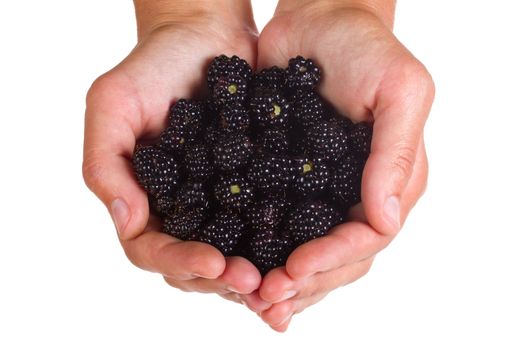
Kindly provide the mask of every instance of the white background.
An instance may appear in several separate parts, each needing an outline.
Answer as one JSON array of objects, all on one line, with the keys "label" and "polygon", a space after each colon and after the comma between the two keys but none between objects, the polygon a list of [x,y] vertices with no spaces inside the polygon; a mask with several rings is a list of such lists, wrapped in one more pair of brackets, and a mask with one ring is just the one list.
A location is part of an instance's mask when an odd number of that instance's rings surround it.
[{"label": "white background", "polygon": [[[512,60],[510,35],[512,28],[506,1],[430,1],[410,0],[398,2],[395,33],[430,70],[437,84],[437,97],[425,132],[431,166],[429,189],[411,215],[401,234],[376,260],[372,271],[360,281],[332,293],[325,300],[295,317],[287,334],[276,334],[245,308],[211,295],[187,294],[169,288],[159,276],[139,270],[129,263],[119,245],[107,211],[86,188],[81,177],[81,157],[85,92],[94,78],[120,61],[135,44],[135,27],[132,3],[116,0],[48,1],[1,1],[0,6],[0,224],[0,349],[92,349],[96,348],[133,349],[205,348],[250,349],[273,348],[418,349],[512,349],[512,318],[511,159],[512,143],[511,130]],[[259,27],[270,17],[275,1],[253,1]]]}]

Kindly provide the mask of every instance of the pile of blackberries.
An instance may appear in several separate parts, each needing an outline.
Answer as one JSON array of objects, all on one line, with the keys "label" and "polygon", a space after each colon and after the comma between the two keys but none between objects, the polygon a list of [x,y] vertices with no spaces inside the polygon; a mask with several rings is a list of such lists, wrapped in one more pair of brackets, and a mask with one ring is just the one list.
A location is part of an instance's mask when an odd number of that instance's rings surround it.
[{"label": "pile of blackberries", "polygon": [[349,119],[336,112],[314,89],[320,79],[320,69],[310,60],[299,56],[290,60],[287,68],[272,67],[255,74],[246,61],[236,56],[230,57],[222,55],[213,60],[208,68],[207,82],[210,94],[206,100],[180,100],[171,107],[167,128],[163,131],[157,143],[149,145],[137,144],[133,157],[133,164],[137,178],[149,196],[151,207],[163,220],[163,231],[182,240],[195,240],[211,244],[227,256],[243,256],[253,262],[263,275],[274,267],[284,265],[288,256],[297,246],[326,234],[330,228],[343,222],[347,209],[359,202],[362,171],[370,150],[372,126],[366,123],[353,124]]}]

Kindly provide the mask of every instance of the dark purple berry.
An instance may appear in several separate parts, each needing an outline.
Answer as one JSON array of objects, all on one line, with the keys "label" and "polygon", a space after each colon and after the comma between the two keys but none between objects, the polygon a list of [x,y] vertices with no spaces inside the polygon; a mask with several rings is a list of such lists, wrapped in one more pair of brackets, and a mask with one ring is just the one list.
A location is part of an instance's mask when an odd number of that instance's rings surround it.
[{"label": "dark purple berry", "polygon": [[270,130],[265,130],[259,139],[258,143],[262,151],[269,154],[278,155],[284,155],[288,153],[290,147],[288,138],[287,134],[282,131],[278,130],[268,129]]},{"label": "dark purple berry", "polygon": [[276,66],[272,66],[272,67],[264,69],[260,72],[254,75],[253,82],[253,87],[257,89],[257,88],[261,88],[274,90],[279,91],[283,89],[285,85],[286,79],[286,71],[283,69]]},{"label": "dark purple berry", "polygon": [[225,107],[220,114],[219,123],[220,129],[226,132],[243,132],[247,131],[250,125],[250,119],[249,114],[245,107],[238,103],[233,104]]},{"label": "dark purple berry", "polygon": [[260,127],[265,128],[274,128],[287,129],[289,126],[289,121],[291,113],[291,106],[284,96],[274,90],[257,90],[251,98],[249,102],[249,107],[251,116]]},{"label": "dark purple berry", "polygon": [[248,88],[246,80],[237,75],[227,75],[229,76],[222,77],[218,80],[214,87],[213,93],[213,97],[216,103],[221,106],[225,108],[231,104],[238,103],[238,104],[243,103],[247,96]]},{"label": "dark purple berry", "polygon": [[330,122],[322,122],[310,128],[307,133],[306,142],[307,146],[306,150],[307,154],[313,157],[319,157],[324,159],[329,162],[334,162],[343,157],[345,153],[347,153],[349,147],[348,136],[345,130],[337,124]]},{"label": "dark purple berry", "polygon": [[240,209],[245,208],[251,204],[254,198],[254,189],[249,183],[246,178],[236,173],[222,175],[215,186],[215,197],[223,207],[231,209]]},{"label": "dark purple berry", "polygon": [[371,144],[372,136],[373,129],[371,124],[363,122],[353,125],[349,130],[349,139],[350,149],[353,155],[362,159],[367,159],[370,153]]},{"label": "dark purple berry", "polygon": [[315,159],[304,157],[297,157],[292,159],[291,164],[291,176],[292,188],[299,197],[315,197],[320,195],[326,188],[330,180],[331,180],[330,173],[326,164],[320,159]]},{"label": "dark purple berry", "polygon": [[288,66],[286,70],[286,84],[287,88],[294,90],[302,90],[311,89],[315,87],[319,82],[321,73],[319,68],[314,64],[312,60],[303,58],[302,56],[298,56],[289,60]]},{"label": "dark purple berry", "polygon": [[216,167],[222,171],[231,172],[248,164],[253,151],[253,146],[248,136],[237,132],[223,134],[213,149],[214,163]]},{"label": "dark purple berry", "polygon": [[238,214],[232,211],[222,211],[217,213],[213,219],[206,226],[199,237],[199,241],[212,245],[223,253],[224,256],[238,255],[238,248],[244,232],[244,225]]},{"label": "dark purple berry", "polygon": [[196,240],[201,226],[205,219],[205,212],[199,209],[183,209],[179,208],[172,211],[165,217],[164,222],[163,231],[181,240]]},{"label": "dark purple berry", "polygon": [[229,57],[222,55],[215,58],[211,63],[208,69],[207,78],[208,83],[208,87],[213,91],[214,87],[220,79],[229,75],[237,75],[244,79],[246,82],[250,82],[252,75],[252,70],[250,66],[246,61],[236,56]]},{"label": "dark purple berry", "polygon": [[277,229],[283,218],[287,213],[291,206],[291,202],[285,198],[281,197],[267,197],[251,205],[244,214],[250,226],[255,230],[260,230],[260,231],[272,229]]},{"label": "dark purple berry", "polygon": [[340,214],[335,208],[324,202],[316,200],[303,203],[290,212],[286,225],[285,230],[297,245],[305,243],[313,239],[326,235],[329,229],[343,221]]},{"label": "dark purple berry", "polygon": [[258,189],[265,193],[276,192],[274,191],[282,192],[288,188],[290,180],[290,160],[286,157],[270,155],[271,154],[260,153],[254,157],[251,164],[250,164],[247,176],[250,182]]},{"label": "dark purple berry", "polygon": [[351,156],[345,157],[337,164],[333,174],[333,178],[330,187],[330,192],[333,200],[341,206],[348,208],[361,201],[361,180],[365,162],[357,157]]},{"label": "dark purple berry", "polygon": [[279,234],[274,230],[265,230],[263,231],[258,231],[250,238],[249,245],[252,254],[251,254],[250,259],[258,269],[263,276],[271,270],[280,266],[284,266],[288,257],[296,245],[287,237]]},{"label": "dark purple berry", "polygon": [[198,181],[203,181],[207,179],[212,176],[213,172],[213,166],[210,155],[206,146],[202,144],[194,144],[189,147],[184,158],[184,166],[189,178]]},{"label": "dark purple berry", "polygon": [[134,151],[133,162],[135,173],[139,182],[147,192],[157,197],[163,195],[171,195],[175,190],[179,182],[178,164],[174,158],[164,152],[159,148],[155,146],[137,146]]}]

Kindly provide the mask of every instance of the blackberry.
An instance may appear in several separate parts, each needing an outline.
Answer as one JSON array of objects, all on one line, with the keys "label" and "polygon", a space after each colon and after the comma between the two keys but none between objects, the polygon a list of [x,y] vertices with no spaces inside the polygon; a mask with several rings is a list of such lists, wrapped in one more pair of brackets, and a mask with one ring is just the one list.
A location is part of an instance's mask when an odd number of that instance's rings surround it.
[{"label": "blackberry", "polygon": [[330,187],[332,199],[340,205],[348,208],[361,201],[361,180],[365,162],[357,157],[351,156],[347,156],[338,163],[334,171],[333,178]]},{"label": "blackberry", "polygon": [[228,172],[233,171],[246,165],[249,161],[253,150],[253,146],[248,136],[234,132],[225,134],[220,138],[213,149],[214,163],[216,167],[223,171]]},{"label": "blackberry", "polygon": [[195,180],[199,181],[203,181],[207,179],[212,176],[213,172],[213,167],[208,150],[206,146],[202,144],[194,144],[187,149],[187,152],[184,158],[184,165],[187,172],[189,178]]},{"label": "blackberry", "polygon": [[174,206],[175,202],[175,198],[169,195],[161,195],[157,198],[158,197],[153,197],[153,201],[152,206],[160,215],[164,216],[171,212]]},{"label": "blackberry", "polygon": [[175,128],[182,128],[189,132],[193,134],[197,134],[201,129],[205,113],[204,105],[200,102],[195,101],[191,100],[181,99],[174,104],[175,105],[171,108],[169,116],[169,125]]},{"label": "blackberry", "polygon": [[249,245],[251,252],[250,260],[257,267],[261,274],[263,276],[271,270],[280,266],[284,266],[288,257],[294,248],[293,242],[285,236],[279,235],[275,230],[267,230],[263,231],[258,231],[250,238]]},{"label": "blackberry", "polygon": [[247,176],[250,182],[259,190],[266,194],[277,191],[282,192],[289,187],[290,177],[290,161],[288,158],[281,156],[276,156],[264,153],[260,153],[255,157],[254,157],[248,171]]},{"label": "blackberry", "polygon": [[324,202],[316,200],[314,201],[308,201],[299,205],[290,213],[287,221],[285,230],[290,236],[296,245],[300,245],[316,238],[324,236],[330,228],[344,221],[340,214],[335,208]]},{"label": "blackberry", "polygon": [[327,116],[327,110],[324,102],[317,92],[310,90],[305,91],[300,91],[294,99],[294,104],[293,104],[296,122],[303,128],[307,130],[317,124],[325,120]]},{"label": "blackberry", "polygon": [[237,56],[227,57],[226,55],[222,55],[215,58],[211,63],[208,69],[207,76],[208,87],[213,91],[214,87],[220,79],[229,75],[237,75],[244,79],[246,82],[250,82],[253,73],[251,68],[249,64],[244,60]]},{"label": "blackberry", "polygon": [[219,125],[222,130],[228,132],[236,131],[239,132],[243,132],[247,131],[250,125],[250,119],[248,111],[246,110],[244,106],[238,103],[233,104],[224,108],[220,114],[220,118]]},{"label": "blackberry", "polygon": [[222,134],[222,130],[218,129],[217,124],[213,124],[209,126],[208,126],[205,132],[204,143],[211,149],[216,145]]},{"label": "blackberry", "polygon": [[348,150],[349,147],[348,142],[348,136],[344,129],[337,124],[330,122],[321,122],[308,130],[307,135],[307,154],[316,157],[320,157],[330,162],[334,162],[341,158]]},{"label": "blackberry", "polygon": [[214,218],[210,221],[200,234],[199,239],[202,242],[210,244],[222,252],[224,256],[238,255],[238,247],[242,238],[244,230],[244,224],[238,215],[232,211],[221,211],[216,214]]},{"label": "blackberry", "polygon": [[363,122],[355,124],[349,129],[349,139],[350,149],[353,154],[358,157],[362,159],[367,159],[370,153],[371,142],[373,129],[371,124]]},{"label": "blackberry", "polygon": [[186,209],[188,210],[193,209],[198,209],[204,211],[208,209],[210,205],[209,201],[208,196],[205,190],[205,186],[201,183],[191,182],[187,182],[177,191],[176,196],[174,203],[176,207]]},{"label": "blackberry", "polygon": [[286,87],[293,90],[302,90],[311,89],[315,87],[318,83],[321,75],[320,70],[313,62],[312,60],[303,58],[302,56],[298,56],[289,60],[288,66],[286,70]]},{"label": "blackberry", "polygon": [[220,78],[215,85],[213,91],[213,96],[216,104],[223,106],[235,103],[243,103],[247,95],[248,86],[246,80],[237,75],[228,75]]},{"label": "blackberry", "polygon": [[302,156],[292,159],[291,164],[292,188],[297,195],[301,198],[319,196],[326,187],[331,179],[327,165],[320,159],[313,159]]},{"label": "blackberry", "polygon": [[291,106],[287,100],[278,92],[274,90],[260,89],[255,91],[249,102],[249,108],[252,117],[261,128],[276,128],[287,129],[289,124],[289,120],[291,113]]},{"label": "blackberry", "polygon": [[222,175],[215,186],[215,196],[223,207],[233,209],[240,209],[245,208],[253,202],[254,194],[254,189],[244,177],[236,173],[233,173],[229,175]]},{"label": "blackberry", "polygon": [[253,88],[262,88],[275,90],[279,91],[283,89],[285,85],[286,79],[286,71],[283,69],[276,66],[271,66],[273,67],[263,69],[260,73],[255,74],[253,80]]},{"label": "blackberry", "polygon": [[279,130],[268,129],[270,130],[265,130],[258,141],[260,147],[262,151],[270,154],[277,155],[284,155],[288,153],[289,149],[289,141],[286,133]]},{"label": "blackberry", "polygon": [[135,149],[132,161],[137,179],[147,192],[157,197],[159,196],[172,194],[179,183],[179,178],[178,165],[175,159],[156,146],[142,146],[138,145]]},{"label": "blackberry", "polygon": [[164,221],[163,232],[185,241],[198,239],[198,235],[200,228],[206,217],[204,212],[196,208],[194,209],[180,209],[182,208],[171,211],[165,218]]},{"label": "blackberry", "polygon": [[245,216],[250,226],[255,230],[262,231],[272,229],[276,229],[285,215],[286,215],[288,210],[291,205],[291,202],[285,198],[281,197],[275,198],[270,198],[268,197],[255,203],[245,211]]},{"label": "blackberry", "polygon": [[177,123],[172,123],[160,134],[160,146],[169,152],[178,155],[182,155],[190,145],[196,144],[196,133],[189,129],[185,126]]}]

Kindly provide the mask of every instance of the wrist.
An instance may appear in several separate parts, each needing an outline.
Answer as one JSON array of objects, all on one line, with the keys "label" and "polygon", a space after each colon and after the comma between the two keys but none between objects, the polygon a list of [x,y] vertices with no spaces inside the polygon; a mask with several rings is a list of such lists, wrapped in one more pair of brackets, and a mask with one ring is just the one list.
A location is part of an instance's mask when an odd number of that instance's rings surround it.
[{"label": "wrist", "polygon": [[364,11],[373,15],[379,19],[390,29],[392,30],[394,19],[396,0],[280,0],[276,9],[276,14],[283,13],[300,9],[308,9],[308,11],[325,11],[330,12],[334,10],[348,9]]},{"label": "wrist", "polygon": [[161,0],[157,1],[153,0],[134,0],[137,23],[137,30],[139,41],[152,32],[162,27],[174,25],[195,24],[211,23],[213,21],[222,22],[227,28],[234,29],[254,29],[255,25],[252,15],[250,0]]}]

